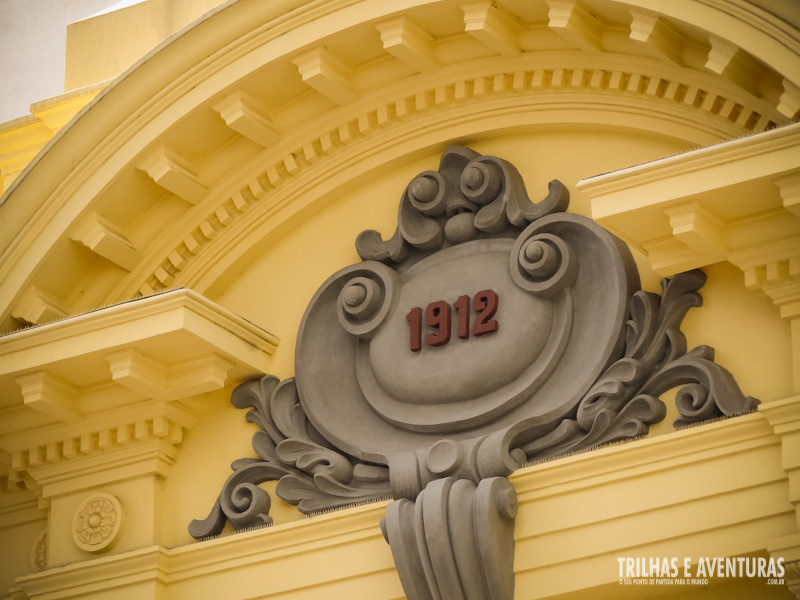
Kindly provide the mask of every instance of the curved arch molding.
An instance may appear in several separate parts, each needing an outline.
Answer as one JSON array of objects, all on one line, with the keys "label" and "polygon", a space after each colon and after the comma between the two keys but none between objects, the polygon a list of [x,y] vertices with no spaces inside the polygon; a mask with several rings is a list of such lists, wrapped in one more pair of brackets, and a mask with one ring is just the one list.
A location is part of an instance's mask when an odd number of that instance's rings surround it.
[{"label": "curved arch molding", "polygon": [[250,3],[243,1],[226,2],[144,57],[86,106],[45,148],[6,192],[0,211],[3,222],[0,303],[3,330],[51,319],[180,284],[213,294],[232,270],[246,265],[256,247],[294,227],[301,215],[345,182],[360,178],[380,165],[457,138],[524,126],[578,123],[641,130],[703,145],[789,123],[800,105],[800,36],[795,28],[751,3],[675,1],[657,9],[649,1],[599,2],[591,10],[577,2],[492,3],[343,1]]}]

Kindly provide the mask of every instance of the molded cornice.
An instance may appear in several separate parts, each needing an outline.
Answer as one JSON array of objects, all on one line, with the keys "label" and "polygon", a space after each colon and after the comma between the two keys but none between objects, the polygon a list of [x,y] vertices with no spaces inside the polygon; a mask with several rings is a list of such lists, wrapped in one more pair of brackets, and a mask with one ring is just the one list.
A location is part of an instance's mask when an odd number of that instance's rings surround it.
[{"label": "molded cornice", "polygon": [[[780,440],[762,413],[757,413],[612,446],[523,468],[510,477],[522,505],[515,535],[518,547],[526,547],[514,564],[518,588],[532,591],[532,598],[556,596],[581,588],[598,595],[619,590],[617,556],[633,556],[659,548],[674,548],[678,557],[689,541],[710,555],[745,554],[763,549],[765,540],[792,530],[795,510],[786,497],[787,474],[780,469]],[[122,585],[160,585],[173,600],[195,598],[201,590],[224,590],[228,598],[264,598],[277,594],[300,594],[304,598],[354,597],[395,598],[403,595],[389,549],[377,525],[387,502],[378,502],[172,548],[157,546],[54,568],[16,580],[31,600],[98,593]],[[611,496],[628,498],[624,504],[603,501]],[[620,535],[620,519],[631,525]],[[596,507],[591,511],[569,509],[588,505]],[[269,592],[264,596],[263,581],[269,581]],[[681,485],[688,477],[699,485]],[[308,569],[309,556],[319,568]],[[742,465],[759,464],[759,468],[738,468]]]},{"label": "molded cornice", "polygon": [[0,396],[3,400],[0,449],[10,456],[5,485],[12,489],[27,486],[46,497],[109,481],[146,473],[166,474],[186,430],[193,428],[198,416],[191,398],[266,373],[278,339],[191,290],[179,289],[105,308],[0,337]]},{"label": "molded cornice", "polygon": [[[389,4],[375,0],[226,2],[162,44],[104,90],[50,141],[3,197],[0,214],[6,224],[2,244],[0,306],[4,330],[82,311],[92,306],[181,284],[208,292],[263,239],[293,227],[301,211],[327,190],[309,190],[309,181],[344,167],[351,178],[368,170],[351,167],[378,147],[396,145],[380,158],[388,160],[456,137],[524,123],[596,123],[654,131],[701,145],[787,123],[800,104],[798,56],[790,47],[798,32],[782,23],[761,11],[754,19],[728,6],[682,0],[656,9],[646,0],[629,1],[632,24],[610,20],[619,3],[596,3],[591,10],[576,2],[539,3],[514,13],[504,5],[409,1]],[[549,49],[529,45],[539,29],[576,46],[565,52],[562,41]],[[219,259],[221,240],[237,242]],[[261,233],[242,224],[255,218],[263,226]],[[75,277],[86,283],[81,294],[75,293]],[[43,273],[73,273],[71,281]],[[39,298],[42,310],[31,309],[30,297]],[[77,253],[71,244],[79,244],[91,254]]]},{"label": "molded cornice", "polygon": [[[779,269],[790,279],[797,276],[795,262],[800,258],[800,225],[795,206],[795,180],[800,172],[797,159],[800,152],[800,123],[583,180],[577,187],[592,199],[593,217],[627,242],[648,254],[655,271],[664,276],[725,260],[743,269],[748,288],[776,282]],[[767,268],[774,263],[775,274],[767,277]]]}]

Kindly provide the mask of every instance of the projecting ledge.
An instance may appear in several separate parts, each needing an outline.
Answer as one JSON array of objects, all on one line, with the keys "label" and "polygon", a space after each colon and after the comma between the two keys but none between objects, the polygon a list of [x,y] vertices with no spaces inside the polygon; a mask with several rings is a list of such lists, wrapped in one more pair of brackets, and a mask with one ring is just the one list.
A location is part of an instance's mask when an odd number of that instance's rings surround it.
[{"label": "projecting ledge", "polygon": [[797,176],[800,172],[800,124],[796,123],[779,128],[582,180],[577,187],[592,200],[592,217],[631,245],[648,255],[655,271],[664,276],[726,260],[745,271],[770,264],[789,261],[800,255],[800,220],[795,209]]},{"label": "projecting ledge", "polygon": [[[135,595],[145,584],[156,581],[167,588],[167,596],[174,600],[186,600],[206,596],[209,590],[224,590],[224,597],[232,599],[295,596],[314,600],[335,597],[386,600],[402,596],[402,588],[393,567],[390,549],[384,540],[378,524],[387,504],[383,501],[335,511],[274,526],[248,531],[172,548],[153,546],[120,554],[100,557],[75,564],[51,569],[17,579],[17,583],[31,598],[58,597],[61,591],[67,589],[74,594],[104,594],[111,598],[114,591],[123,590],[134,595],[113,597],[144,597]],[[317,566],[309,570],[309,559]]]},{"label": "projecting ledge", "polygon": [[[171,400],[219,389],[227,384],[240,382],[268,371],[269,359],[278,342],[274,336],[188,289],[179,289],[149,297],[137,299],[8,334],[0,338],[0,395],[6,405],[26,404],[62,421],[73,420],[79,416],[82,392],[115,382],[150,398]],[[48,385],[51,392],[40,398],[42,385],[33,390],[32,378]]]},{"label": "projecting ledge", "polygon": [[[758,412],[603,448],[523,468],[509,477],[520,498],[520,513],[515,529],[517,552],[515,563],[517,589],[530,591],[526,597],[537,598],[617,584],[618,558],[639,551],[651,556],[688,554],[700,547],[713,556],[744,555],[777,545],[794,523],[792,506],[785,494],[787,476],[780,467],[780,441],[763,413]],[[170,549],[157,546],[52,569],[16,581],[32,597],[67,588],[72,591],[105,590],[126,586],[130,589],[144,581],[160,581],[174,600],[196,598],[206,589],[236,590],[225,596],[233,599],[298,594],[305,598],[398,598],[402,593],[390,552],[378,526],[388,502],[378,501],[233,535],[227,535]],[[309,557],[320,567],[308,571]],[[567,576],[579,571],[581,578]],[[775,404],[793,403],[792,398]]]}]

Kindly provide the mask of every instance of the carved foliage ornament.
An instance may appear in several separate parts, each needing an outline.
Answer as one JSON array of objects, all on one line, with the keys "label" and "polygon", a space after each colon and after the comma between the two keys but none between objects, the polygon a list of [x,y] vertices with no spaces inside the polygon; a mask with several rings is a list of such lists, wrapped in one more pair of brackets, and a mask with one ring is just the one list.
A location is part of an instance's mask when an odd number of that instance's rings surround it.
[{"label": "carved foliage ornament", "polygon": [[47,563],[47,545],[48,531],[46,527],[37,535],[31,549],[29,556],[29,565],[32,572],[38,572],[46,569]]},{"label": "carved foliage ornament", "polygon": [[636,269],[626,245],[589,219],[565,212],[570,194],[558,180],[550,181],[548,194],[540,203],[531,203],[519,172],[506,161],[453,145],[443,153],[438,171],[425,171],[412,180],[400,200],[397,231],[386,242],[375,230],[360,233],[355,245],[363,261],[338,271],[323,284],[309,304],[298,332],[294,378],[280,382],[271,375],[236,388],[231,401],[259,426],[252,442],[258,458],[238,460],[210,516],[189,526],[195,538],[218,534],[228,519],[237,528],[270,522],[268,494],[257,484],[278,479],[277,494],[306,513],[386,496],[394,497],[382,524],[408,598],[513,598],[513,527],[517,496],[505,477],[526,462],[641,435],[667,414],[659,395],[678,385],[676,426],[751,410],[758,402],[743,395],[730,374],[713,361],[713,349],[702,346],[689,352],[679,326],[689,308],[700,305],[704,273],[695,270],[662,282],[662,296],[641,291]]}]

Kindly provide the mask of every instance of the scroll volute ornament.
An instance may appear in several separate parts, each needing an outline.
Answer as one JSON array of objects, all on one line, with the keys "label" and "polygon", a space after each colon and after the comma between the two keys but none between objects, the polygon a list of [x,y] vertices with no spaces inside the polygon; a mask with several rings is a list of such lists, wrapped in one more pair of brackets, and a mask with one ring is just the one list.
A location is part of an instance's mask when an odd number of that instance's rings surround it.
[{"label": "scroll volute ornament", "polygon": [[526,462],[640,435],[667,413],[658,396],[672,387],[684,385],[678,396],[679,424],[748,411],[758,402],[742,395],[730,374],[713,362],[713,350],[702,346],[688,353],[679,326],[688,309],[702,303],[697,293],[706,278],[699,270],[664,281],[662,296],[639,291],[638,273],[626,245],[589,219],[566,212],[569,191],[555,179],[542,202],[531,203],[519,172],[506,161],[453,145],[443,153],[438,171],[425,171],[411,181],[401,197],[396,233],[386,241],[375,230],[361,233],[355,243],[362,261],[332,274],[311,300],[299,328],[296,351],[296,378],[280,382],[271,376],[239,386],[231,399],[260,427],[252,442],[259,458],[237,461],[210,516],[189,526],[195,538],[219,533],[227,518],[237,527],[268,523],[269,497],[257,484],[278,478],[277,494],[305,513],[387,495],[394,499],[382,524],[408,598],[483,599],[510,600],[513,596],[513,528],[517,497],[506,477]]}]

